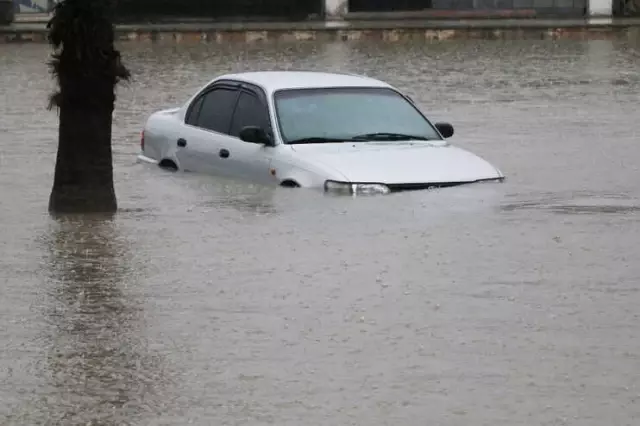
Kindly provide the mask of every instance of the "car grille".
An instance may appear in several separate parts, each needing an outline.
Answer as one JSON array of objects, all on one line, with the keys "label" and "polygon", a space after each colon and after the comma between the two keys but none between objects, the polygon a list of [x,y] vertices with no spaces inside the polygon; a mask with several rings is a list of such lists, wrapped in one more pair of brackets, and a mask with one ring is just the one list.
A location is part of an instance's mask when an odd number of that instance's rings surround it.
[{"label": "car grille", "polygon": [[387,185],[391,192],[411,191],[432,189],[445,188],[482,182],[499,182],[503,181],[503,178],[492,178],[488,179],[484,179],[472,181],[443,182],[427,183],[413,183],[391,184]]}]

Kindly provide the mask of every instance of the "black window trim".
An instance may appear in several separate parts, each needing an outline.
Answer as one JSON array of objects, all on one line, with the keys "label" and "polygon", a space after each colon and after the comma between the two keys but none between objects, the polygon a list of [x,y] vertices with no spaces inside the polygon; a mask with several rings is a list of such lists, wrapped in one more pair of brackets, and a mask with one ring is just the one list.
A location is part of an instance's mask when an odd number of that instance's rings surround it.
[{"label": "black window trim", "polygon": [[[197,96],[193,100],[188,107],[184,119],[184,124],[191,127],[204,131],[231,136],[227,133],[230,131],[231,124],[235,111],[241,90],[242,83],[235,80],[225,80],[216,81],[199,92]],[[233,105],[233,111],[225,133],[219,132],[188,123],[188,121],[193,110],[198,101],[211,92],[218,89],[228,89],[236,92],[236,96]],[[202,104],[197,112],[196,123],[201,111]]]},{"label": "black window trim", "polygon": [[[269,134],[272,139],[274,138],[273,131],[273,126],[269,107],[266,94],[263,89],[253,84],[249,83],[242,82],[238,90],[238,95],[231,118],[230,122],[230,126],[232,125],[237,111],[237,107],[239,102],[240,96],[243,92],[251,96],[254,96],[262,106],[266,109],[267,117],[267,123],[269,127],[265,130]],[[228,135],[242,141],[242,140],[232,135]]]}]

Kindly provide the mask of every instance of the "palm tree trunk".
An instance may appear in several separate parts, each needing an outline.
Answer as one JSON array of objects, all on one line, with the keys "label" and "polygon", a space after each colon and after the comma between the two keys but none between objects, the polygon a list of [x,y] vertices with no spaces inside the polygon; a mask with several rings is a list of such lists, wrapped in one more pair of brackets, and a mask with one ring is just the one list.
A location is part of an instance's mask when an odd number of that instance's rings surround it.
[{"label": "palm tree trunk", "polygon": [[59,142],[53,186],[49,202],[49,211],[59,213],[71,213],[112,212],[117,210],[117,204],[113,181],[112,149],[111,145],[112,125],[112,111],[104,109],[75,108],[63,105],[60,109],[59,122]]},{"label": "palm tree trunk", "polygon": [[115,87],[119,81],[129,79],[129,72],[120,61],[120,55],[114,46],[114,34],[112,0],[63,0],[55,6],[53,15],[49,23],[49,41],[55,49],[50,67],[58,82],[59,91],[51,97],[51,106],[59,107],[59,139],[54,181],[49,203],[49,212],[54,213],[111,213],[117,211],[117,202],[114,188],[111,139],[112,135],[112,118],[115,102]]}]

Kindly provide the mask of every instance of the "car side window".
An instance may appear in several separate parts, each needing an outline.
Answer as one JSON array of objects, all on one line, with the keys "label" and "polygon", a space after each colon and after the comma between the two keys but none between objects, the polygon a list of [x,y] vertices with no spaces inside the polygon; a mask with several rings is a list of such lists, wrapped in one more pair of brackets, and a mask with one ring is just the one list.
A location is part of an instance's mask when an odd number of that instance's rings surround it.
[{"label": "car side window", "polygon": [[193,103],[190,109],[186,118],[185,123],[196,127],[198,117],[204,100],[204,96],[201,96]]},{"label": "car side window", "polygon": [[240,130],[246,126],[257,126],[267,131],[271,129],[269,121],[269,115],[267,106],[262,103],[255,95],[245,92],[241,92],[233,117],[230,132],[230,136],[239,137]]},{"label": "car side window", "polygon": [[226,88],[216,88],[207,93],[203,97],[202,104],[195,125],[204,129],[210,130],[221,133],[228,133],[232,116],[238,93],[237,90]]}]

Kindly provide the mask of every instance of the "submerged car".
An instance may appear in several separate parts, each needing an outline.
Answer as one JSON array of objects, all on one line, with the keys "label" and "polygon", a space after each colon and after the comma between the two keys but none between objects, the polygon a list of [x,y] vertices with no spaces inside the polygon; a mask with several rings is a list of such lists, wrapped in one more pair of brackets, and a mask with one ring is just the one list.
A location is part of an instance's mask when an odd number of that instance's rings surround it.
[{"label": "submerged car", "polygon": [[505,177],[498,169],[483,159],[446,141],[455,131],[449,123],[432,123],[419,109],[409,97],[387,83],[363,76],[307,71],[265,71],[222,75],[202,87],[180,107],[157,111],[148,118],[142,133],[139,161],[158,165],[168,169],[209,174],[289,187],[308,187],[343,193],[387,193],[395,191],[450,186],[485,181],[502,181]]}]

